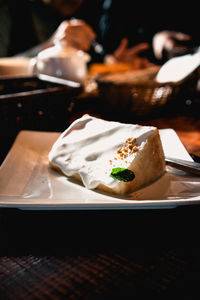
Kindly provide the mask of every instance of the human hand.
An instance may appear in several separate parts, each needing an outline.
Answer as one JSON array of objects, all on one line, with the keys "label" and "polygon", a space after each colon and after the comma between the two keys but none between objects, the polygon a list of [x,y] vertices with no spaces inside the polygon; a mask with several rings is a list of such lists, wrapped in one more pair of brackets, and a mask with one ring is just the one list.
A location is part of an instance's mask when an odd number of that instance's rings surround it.
[{"label": "human hand", "polygon": [[152,65],[151,64],[148,59],[144,57],[140,57],[139,55],[150,48],[150,45],[147,43],[141,43],[132,47],[128,48],[128,40],[127,38],[123,38],[120,43],[120,44],[116,50],[114,51],[113,55],[116,61],[122,62],[129,63],[136,69],[144,68],[150,65]]},{"label": "human hand", "polygon": [[190,35],[181,32],[169,31],[162,31],[157,33],[156,33],[153,38],[152,44],[155,57],[159,60],[163,59],[164,54],[168,58],[169,58],[176,55],[177,54],[183,54],[188,50],[188,46],[186,44],[190,42],[192,38],[191,37]]},{"label": "human hand", "polygon": [[81,20],[73,19],[71,20],[66,20],[61,23],[56,31],[50,39],[50,43],[54,44],[58,42],[62,42],[66,43],[66,45],[80,50],[87,51],[89,50],[91,45],[91,41],[96,38],[96,35],[92,28],[86,23]]}]

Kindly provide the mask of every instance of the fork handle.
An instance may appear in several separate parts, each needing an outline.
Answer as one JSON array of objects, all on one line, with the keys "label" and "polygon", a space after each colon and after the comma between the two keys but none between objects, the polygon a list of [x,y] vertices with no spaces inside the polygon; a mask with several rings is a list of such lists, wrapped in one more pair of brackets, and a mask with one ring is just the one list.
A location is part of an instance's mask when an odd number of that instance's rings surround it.
[{"label": "fork handle", "polygon": [[176,168],[196,175],[200,175],[200,163],[187,161],[186,160],[176,159],[169,157],[165,157],[165,160],[166,164]]}]

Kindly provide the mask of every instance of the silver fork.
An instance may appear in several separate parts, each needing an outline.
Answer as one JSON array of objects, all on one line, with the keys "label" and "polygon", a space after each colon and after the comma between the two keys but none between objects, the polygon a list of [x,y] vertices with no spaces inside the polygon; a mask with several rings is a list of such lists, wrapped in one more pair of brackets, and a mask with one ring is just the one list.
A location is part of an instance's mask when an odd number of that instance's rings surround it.
[{"label": "silver fork", "polygon": [[177,159],[169,157],[165,157],[165,160],[166,164],[173,167],[196,175],[200,175],[200,163],[196,162],[193,162],[180,159]]}]

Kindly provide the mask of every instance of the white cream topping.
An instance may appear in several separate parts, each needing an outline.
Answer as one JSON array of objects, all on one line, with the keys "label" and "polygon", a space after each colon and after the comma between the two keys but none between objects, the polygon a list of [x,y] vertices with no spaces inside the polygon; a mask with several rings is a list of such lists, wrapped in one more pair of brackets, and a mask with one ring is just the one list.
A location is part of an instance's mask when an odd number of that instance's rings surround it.
[{"label": "white cream topping", "polygon": [[[129,124],[124,124],[117,122],[111,122],[89,116],[83,116],[83,117],[73,122],[60,136],[54,144],[49,154],[49,161],[55,166],[59,167],[65,175],[70,176],[79,173],[82,179],[84,185],[88,188],[92,189],[96,188],[99,184],[103,184],[111,188],[117,185],[118,181],[112,178],[110,175],[112,168],[117,167],[129,168],[130,165],[143,147],[146,142],[147,137],[155,130],[155,127]],[[136,144],[139,150],[129,155],[125,158],[121,159],[117,152],[118,149],[123,147],[126,140],[131,137],[136,138]]]}]

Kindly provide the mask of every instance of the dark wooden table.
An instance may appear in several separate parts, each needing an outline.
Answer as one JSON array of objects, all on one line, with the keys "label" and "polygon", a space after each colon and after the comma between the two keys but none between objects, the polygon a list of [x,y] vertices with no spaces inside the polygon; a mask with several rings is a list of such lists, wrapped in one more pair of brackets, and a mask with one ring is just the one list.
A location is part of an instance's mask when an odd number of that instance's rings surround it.
[{"label": "dark wooden table", "polygon": [[[164,299],[170,299],[175,296],[179,298],[197,299],[199,294],[200,276],[200,251],[199,242],[200,220],[200,205],[178,207],[173,209],[138,210],[80,211],[26,211],[11,209],[0,209],[0,299],[139,299],[143,296]],[[196,111],[185,113],[176,111],[176,113],[140,120],[141,124],[155,125],[159,128],[174,128],[188,151],[200,155],[200,121]],[[74,109],[73,118],[87,111]],[[98,114],[97,110],[94,114]]]}]

